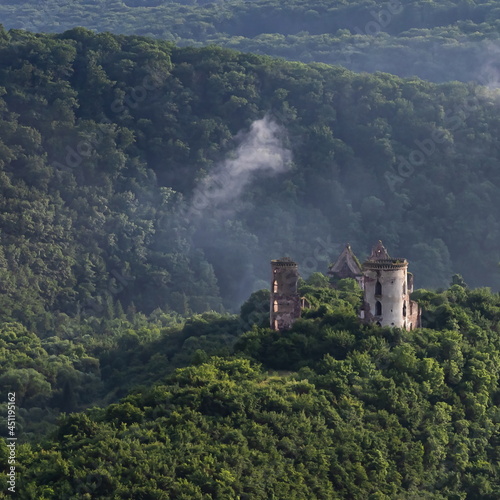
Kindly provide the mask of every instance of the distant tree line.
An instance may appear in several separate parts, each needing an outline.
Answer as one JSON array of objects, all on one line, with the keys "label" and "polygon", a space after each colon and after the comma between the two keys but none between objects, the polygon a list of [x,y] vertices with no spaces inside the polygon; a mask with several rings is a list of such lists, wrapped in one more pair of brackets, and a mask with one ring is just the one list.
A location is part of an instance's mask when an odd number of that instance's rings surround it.
[{"label": "distant tree line", "polygon": [[232,0],[222,2],[202,1],[128,0],[124,2],[78,0],[69,4],[63,0],[41,3],[31,0],[20,2],[5,0],[0,5],[1,18],[5,27],[45,32],[60,32],[79,26],[99,31],[147,36],[167,40],[183,46],[190,45],[198,46],[214,44],[247,52],[271,55],[304,62],[319,62],[341,65],[355,71],[382,71],[405,77],[415,76],[432,81],[478,81],[488,84],[498,85],[498,67],[495,56],[498,52],[498,5],[495,1],[465,0],[431,1],[417,0],[359,0],[352,2],[318,0],[306,2],[295,0],[285,3],[274,0],[251,2]]}]

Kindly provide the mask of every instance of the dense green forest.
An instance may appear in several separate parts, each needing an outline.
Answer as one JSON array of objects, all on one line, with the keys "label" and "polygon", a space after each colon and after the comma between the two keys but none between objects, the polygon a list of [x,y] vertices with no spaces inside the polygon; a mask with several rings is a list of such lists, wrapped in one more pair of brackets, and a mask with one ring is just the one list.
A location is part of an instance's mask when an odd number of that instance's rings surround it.
[{"label": "dense green forest", "polygon": [[239,0],[212,1],[208,0],[169,1],[165,0],[64,0],[26,1],[0,0],[0,18],[5,27],[40,32],[61,32],[79,25],[99,31],[149,36],[171,41],[181,46],[214,44],[243,51],[271,55],[304,62],[321,62],[341,65],[356,71],[383,71],[402,76],[415,76],[432,81],[476,81],[498,87],[500,71],[498,64],[499,42],[499,2],[492,0],[358,0],[354,1],[296,0],[285,2],[274,0],[247,1]]},{"label": "dense green forest", "polygon": [[[498,290],[500,251],[500,123],[498,91],[471,83],[433,83],[381,73],[363,74],[320,63],[306,64],[214,47],[181,48],[168,41],[75,29],[55,34],[34,34],[21,29],[0,30],[0,384],[2,393],[16,392],[17,492],[22,499],[335,499],[497,499],[500,495],[500,386],[500,296]],[[393,255],[408,258],[418,289],[413,295],[423,309],[423,328],[411,332],[360,324],[358,314],[362,294],[354,280],[341,280],[333,290],[323,274],[348,240],[361,260],[380,237]],[[288,254],[301,266],[300,293],[309,305],[289,332],[269,331],[269,260]],[[450,4],[441,4],[440,25],[432,21],[437,6],[429,2],[429,30],[458,20],[464,12],[483,12],[474,22],[493,24],[492,4]],[[195,6],[197,15],[219,7],[221,27],[235,3],[176,6],[188,15]],[[369,5],[345,4],[334,16],[337,20]],[[136,8],[145,15],[167,6],[145,4]],[[111,11],[124,23],[123,4],[114,1]],[[255,16],[260,2],[237,4]],[[96,19],[102,4],[93,2],[86,15]],[[5,465],[10,452],[1,439],[0,462]],[[1,475],[0,496],[6,491],[7,475]]]},{"label": "dense green forest", "polygon": [[136,37],[97,35],[80,28],[58,35],[35,35],[20,31],[2,32],[0,43],[0,141],[1,199],[0,270],[1,276],[0,317],[21,322],[44,337],[60,331],[67,317],[112,317],[137,310],[148,314],[155,310],[183,315],[211,310],[237,310],[251,291],[268,286],[269,259],[288,254],[296,259],[303,275],[325,270],[348,240],[361,258],[381,236],[392,254],[409,258],[418,286],[445,287],[454,272],[461,272],[470,285],[499,286],[500,237],[498,196],[499,113],[496,94],[479,87],[457,83],[437,85],[417,80],[404,80],[388,75],[357,75],[341,68],[287,62],[215,48],[181,50],[167,43]]},{"label": "dense green forest", "polygon": [[391,75],[357,75],[344,69],[317,64],[305,65],[213,48],[176,48],[168,43],[137,37],[97,35],[80,28],[58,35],[35,35],[20,31],[2,32],[0,39],[0,150],[1,200],[0,269],[1,277],[0,314],[3,320],[20,321],[43,337],[60,332],[67,317],[112,317],[133,311],[187,314],[237,309],[253,290],[268,286],[269,259],[288,254],[296,259],[304,276],[326,269],[348,240],[362,259],[375,241],[382,237],[392,255],[408,257],[419,287],[445,287],[454,272],[460,272],[471,286],[499,286],[500,237],[498,152],[500,143],[497,94],[480,87],[455,83],[437,85],[418,80],[403,80]]},{"label": "dense green forest", "polygon": [[[117,403],[61,417],[55,430],[43,441],[18,444],[18,472],[23,481],[17,495],[24,499],[141,498],[212,499],[390,499],[397,498],[442,499],[496,499],[500,494],[499,460],[500,418],[499,410],[500,324],[500,297],[487,289],[470,290],[457,284],[442,293],[420,290],[414,296],[425,309],[424,328],[411,332],[359,324],[356,314],[360,299],[356,284],[346,279],[336,290],[314,286],[322,280],[316,275],[300,286],[311,306],[289,332],[276,333],[257,325],[206,353],[203,337],[217,339],[236,332],[250,313],[260,314],[268,296],[260,292],[248,299],[240,317],[203,316],[182,328],[193,351],[182,367],[167,375],[166,361],[175,328],[142,325],[134,343],[131,332],[121,337],[113,356],[122,367],[141,362],[141,372],[128,367],[128,377],[141,386]],[[88,376],[74,381],[75,392],[83,392],[99,365],[76,340],[72,354],[60,342],[43,340],[43,351],[61,353],[51,359],[72,358]],[[41,347],[33,335],[11,324],[1,332],[19,360],[32,360],[31,351]],[[41,361],[32,371],[38,375],[37,397],[25,393],[23,403],[32,402],[32,417],[39,417],[52,381]],[[2,440],[0,453],[4,462],[8,453]],[[104,371],[109,365],[109,358],[100,368]]]}]

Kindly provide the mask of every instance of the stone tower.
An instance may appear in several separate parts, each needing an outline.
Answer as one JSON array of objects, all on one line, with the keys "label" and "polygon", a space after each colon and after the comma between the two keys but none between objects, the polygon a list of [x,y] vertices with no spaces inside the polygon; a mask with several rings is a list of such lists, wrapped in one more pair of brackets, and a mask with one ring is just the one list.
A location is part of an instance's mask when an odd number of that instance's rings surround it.
[{"label": "stone tower", "polygon": [[407,271],[408,263],[406,259],[392,259],[380,240],[373,248],[369,259],[363,264],[364,302],[361,317],[367,322],[374,322],[380,326],[387,326],[403,328],[409,330],[420,326],[420,311],[417,303],[409,299],[413,289],[413,275]]},{"label": "stone tower", "polygon": [[288,258],[281,258],[283,259],[271,261],[272,274],[270,304],[270,325],[271,329],[279,331],[285,330],[290,328],[296,319],[300,317],[301,311],[300,297],[298,293],[297,286],[299,274],[297,264]]}]

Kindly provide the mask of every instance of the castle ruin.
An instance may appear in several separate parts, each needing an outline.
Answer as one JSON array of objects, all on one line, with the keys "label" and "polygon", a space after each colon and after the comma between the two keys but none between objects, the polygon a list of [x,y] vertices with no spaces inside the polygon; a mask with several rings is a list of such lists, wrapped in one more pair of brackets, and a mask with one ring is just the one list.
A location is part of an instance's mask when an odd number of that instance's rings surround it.
[{"label": "castle ruin", "polygon": [[366,322],[373,322],[380,326],[390,326],[411,330],[420,326],[420,312],[418,304],[410,299],[410,295],[413,291],[413,275],[407,271],[409,261],[400,258],[396,259],[390,257],[384,246],[380,240],[373,248],[370,256],[363,264],[363,278],[364,298],[360,317]]},{"label": "castle ruin", "polygon": [[[396,327],[411,330],[420,327],[421,312],[418,304],[410,299],[410,295],[413,291],[413,275],[408,272],[408,260],[400,258],[391,258],[380,240],[373,248],[369,258],[361,265],[348,244],[335,263],[329,267],[328,274],[331,278],[334,286],[336,281],[347,278],[355,279],[363,291],[363,303],[360,313],[361,320],[368,323],[374,323],[380,326]],[[297,264],[288,258],[271,261],[272,275],[271,289],[270,320],[271,329],[279,331],[289,329],[301,313],[301,301],[297,288],[299,274]]]}]

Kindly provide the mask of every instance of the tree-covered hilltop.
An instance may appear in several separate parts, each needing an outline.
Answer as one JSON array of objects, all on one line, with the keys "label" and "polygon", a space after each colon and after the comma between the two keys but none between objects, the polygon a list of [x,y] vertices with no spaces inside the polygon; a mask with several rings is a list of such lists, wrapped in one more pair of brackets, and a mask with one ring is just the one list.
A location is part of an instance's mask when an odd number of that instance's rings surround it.
[{"label": "tree-covered hilltop", "polygon": [[228,308],[236,310],[252,291],[268,285],[269,259],[291,254],[305,276],[314,271],[325,271],[347,240],[361,257],[382,235],[392,255],[408,258],[418,286],[446,287],[453,272],[460,272],[471,286],[499,286],[500,237],[499,188],[500,125],[496,95],[480,87],[455,83],[437,85],[418,80],[403,80],[387,74],[357,75],[341,68],[288,62],[215,48],[179,49],[168,43],[143,38],[95,34],[80,28],[58,35],[36,35],[17,30],[0,34],[0,288],[0,318],[21,321],[44,337],[53,335],[69,317],[115,317],[127,312],[160,310],[185,314]]},{"label": "tree-covered hilltop", "polygon": [[[19,499],[135,498],[218,499],[232,498],[261,499],[386,499],[401,498],[458,499],[477,498],[493,500],[500,496],[499,456],[500,422],[499,414],[500,320],[500,297],[487,289],[470,290],[456,284],[443,293],[420,290],[414,296],[425,308],[425,327],[411,332],[359,324],[356,315],[360,292],[347,280],[336,290],[302,284],[301,289],[311,306],[291,330],[279,333],[254,325],[227,354],[213,357],[198,349],[191,365],[177,370],[161,381],[153,375],[145,387],[106,407],[64,416],[52,436],[39,444],[25,443],[18,446]],[[191,333],[218,334],[221,327],[220,318],[206,318],[205,323],[191,324]],[[242,318],[253,312],[261,315],[265,294],[255,294],[242,309]],[[142,364],[143,376],[159,360],[153,357]],[[134,349],[123,343],[117,356],[124,357]],[[5,459],[7,451],[2,439],[0,452]]]},{"label": "tree-covered hilltop", "polygon": [[342,65],[356,71],[382,71],[404,76],[416,76],[433,81],[480,81],[497,85],[499,80],[499,69],[496,61],[499,49],[498,2],[493,0],[359,0],[346,2],[342,0],[293,0],[286,2],[275,0],[244,1],[240,0],[210,1],[124,0],[63,0],[27,1],[3,0],[0,4],[0,18],[5,27],[32,31],[59,32],[81,25],[97,31],[148,36],[168,40],[180,45],[203,45],[214,44],[243,51],[271,55],[304,62],[319,62]]},{"label": "tree-covered hilltop", "polygon": [[15,391],[18,410],[16,414],[16,435],[20,441],[33,441],[52,431],[60,414],[81,411],[92,406],[105,406],[116,401],[128,393],[132,388],[149,387],[176,369],[190,364],[193,360],[206,358],[211,355],[228,355],[241,334],[248,329],[250,323],[235,316],[206,313],[186,319],[160,314],[154,314],[148,317],[135,313],[131,319],[123,315],[112,320],[95,318],[83,325],[75,319],[67,321],[58,334],[42,339],[18,323],[3,323],[0,327],[0,390],[6,393]]}]

